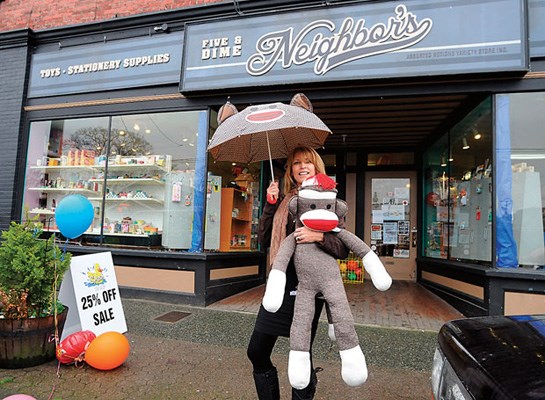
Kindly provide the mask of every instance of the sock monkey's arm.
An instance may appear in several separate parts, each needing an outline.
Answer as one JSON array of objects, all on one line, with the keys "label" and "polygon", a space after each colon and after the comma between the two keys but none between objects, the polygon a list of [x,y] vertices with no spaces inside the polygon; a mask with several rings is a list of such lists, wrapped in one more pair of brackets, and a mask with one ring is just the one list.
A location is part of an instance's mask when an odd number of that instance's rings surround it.
[{"label": "sock monkey's arm", "polygon": [[365,271],[369,274],[374,285],[379,290],[384,291],[389,289],[392,283],[392,279],[385,268],[378,256],[370,249],[368,245],[355,235],[345,230],[339,230],[338,236],[350,250],[362,259]]},{"label": "sock monkey's arm", "polygon": [[292,233],[283,240],[280,246],[277,254],[274,260],[272,269],[270,271],[262,304],[265,309],[270,312],[276,312],[281,307],[283,300],[286,283],[286,270],[290,260],[295,250],[296,244],[294,233]]}]

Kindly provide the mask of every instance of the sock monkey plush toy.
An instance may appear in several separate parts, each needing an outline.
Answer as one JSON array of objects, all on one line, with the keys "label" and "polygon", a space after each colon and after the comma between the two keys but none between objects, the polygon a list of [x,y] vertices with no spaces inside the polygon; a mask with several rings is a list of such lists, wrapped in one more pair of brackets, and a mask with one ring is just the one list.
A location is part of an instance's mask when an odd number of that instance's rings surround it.
[{"label": "sock monkey plush toy", "polygon": [[[282,241],[270,272],[262,305],[267,311],[276,312],[282,304],[286,280],[286,268],[293,255],[299,281],[295,303],[294,315],[290,333],[290,349],[288,365],[288,374],[291,386],[300,389],[307,387],[310,380],[311,370],[310,353],[312,320],[315,312],[315,296],[321,292],[329,310],[328,319],[333,328],[335,338],[338,344],[342,364],[341,373],[343,379],[349,386],[359,386],[367,380],[367,370],[365,358],[360,346],[358,337],[354,327],[354,322],[336,259],[324,252],[314,243],[298,244],[293,232]],[[334,231],[347,247],[363,260],[364,266],[376,288],[382,291],[389,289],[392,280],[377,255],[359,238],[346,230],[337,228],[339,219],[345,216],[348,208],[345,202],[336,198],[335,182],[325,174],[319,174],[306,180],[299,191],[289,202],[289,213],[297,217],[296,227],[305,226],[310,229],[325,232]]]}]

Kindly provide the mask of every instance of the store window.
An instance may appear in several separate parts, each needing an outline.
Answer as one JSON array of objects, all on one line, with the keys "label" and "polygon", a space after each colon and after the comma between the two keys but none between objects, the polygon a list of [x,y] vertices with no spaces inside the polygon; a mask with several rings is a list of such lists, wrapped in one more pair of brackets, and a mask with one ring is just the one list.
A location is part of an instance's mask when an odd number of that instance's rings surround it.
[{"label": "store window", "polygon": [[[206,176],[204,159],[206,143],[207,112],[203,111],[190,111],[150,114],[122,115],[107,117],[31,122],[25,182],[23,217],[34,217],[44,221],[45,231],[56,231],[54,215],[56,207],[66,195],[81,194],[89,199],[95,210],[93,223],[79,240],[84,244],[132,246],[172,250],[202,250],[203,228],[197,224],[204,209]],[[213,223],[206,225],[210,232],[219,230],[219,221],[216,227]],[[209,249],[215,250],[219,247],[212,239]],[[202,172],[199,176],[199,157],[202,157]],[[199,134],[206,139],[199,142]]]},{"label": "store window", "polygon": [[[209,153],[208,158],[207,172],[205,235],[205,249],[210,250],[215,249],[222,252],[243,251],[259,251],[257,236],[258,223],[261,210],[260,189],[262,176],[261,171],[261,161],[249,164],[223,161],[215,161]],[[210,128],[206,143],[211,139],[218,125],[217,112],[212,109],[210,117]],[[275,160],[274,164],[275,174],[281,175],[284,166]]]},{"label": "store window", "polygon": [[[259,190],[261,179],[261,163],[244,164],[220,161],[214,161],[209,157],[208,172],[206,234],[207,243],[215,242],[219,251],[253,251],[258,250],[257,231],[260,212],[260,203]],[[216,232],[211,234],[212,227],[217,227]]]},{"label": "store window", "polygon": [[545,143],[542,129],[545,125],[545,92],[497,95],[497,127],[496,152],[497,190],[496,251],[498,267],[520,267],[539,270],[543,270],[545,266],[544,226],[545,214]]},{"label": "store window", "polygon": [[435,258],[470,261],[476,263],[490,264],[492,260],[492,145],[491,99],[487,99],[429,148],[424,155],[425,170],[424,183],[424,255]]}]

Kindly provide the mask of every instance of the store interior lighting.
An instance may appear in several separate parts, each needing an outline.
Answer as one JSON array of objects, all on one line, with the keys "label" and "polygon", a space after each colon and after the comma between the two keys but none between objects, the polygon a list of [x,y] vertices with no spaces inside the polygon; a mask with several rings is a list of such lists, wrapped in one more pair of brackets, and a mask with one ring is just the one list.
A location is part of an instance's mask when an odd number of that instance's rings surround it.
[{"label": "store interior lighting", "polygon": [[469,149],[470,147],[465,136],[462,139],[462,145],[463,143],[462,149],[465,150]]},{"label": "store interior lighting", "polygon": [[478,140],[482,138],[482,136],[480,132],[476,129],[474,127],[473,132],[473,136],[475,140]]},{"label": "store interior lighting", "polygon": [[441,157],[441,162],[440,166],[442,167],[446,167],[447,165],[446,159],[444,155],[442,156]]}]

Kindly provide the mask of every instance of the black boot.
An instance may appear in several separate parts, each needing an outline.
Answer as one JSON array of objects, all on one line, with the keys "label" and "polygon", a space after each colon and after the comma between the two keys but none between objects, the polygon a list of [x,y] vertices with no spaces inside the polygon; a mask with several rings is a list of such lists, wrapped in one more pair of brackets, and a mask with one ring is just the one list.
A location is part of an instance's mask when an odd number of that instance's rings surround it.
[{"label": "black boot", "polygon": [[273,368],[267,371],[260,373],[253,372],[256,389],[258,396],[259,400],[280,400],[280,394],[278,376],[277,370],[274,366]]},{"label": "black boot", "polygon": [[292,400],[310,400],[314,399],[314,397],[316,390],[317,382],[317,377],[316,372],[320,372],[323,368],[318,367],[311,370],[311,375],[309,385],[305,388],[300,390],[292,388]]}]

